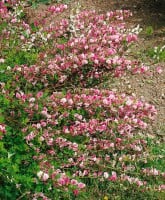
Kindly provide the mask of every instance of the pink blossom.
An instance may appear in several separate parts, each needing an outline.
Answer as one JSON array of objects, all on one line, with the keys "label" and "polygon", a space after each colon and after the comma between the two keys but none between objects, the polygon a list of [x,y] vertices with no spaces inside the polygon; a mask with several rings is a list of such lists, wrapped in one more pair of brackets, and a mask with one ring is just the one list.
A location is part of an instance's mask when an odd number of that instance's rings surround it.
[{"label": "pink blossom", "polygon": [[86,185],[83,183],[78,183],[77,185],[79,189],[81,189],[85,188]]},{"label": "pink blossom", "polygon": [[11,23],[16,23],[17,21],[16,17],[15,19],[14,17],[11,21]]},{"label": "pink blossom", "polygon": [[112,174],[108,179],[111,181],[116,181],[117,180],[117,176],[116,172],[112,172]]},{"label": "pink blossom", "polygon": [[42,177],[42,180],[45,181],[49,178],[49,175],[46,173],[44,173]]},{"label": "pink blossom", "polygon": [[79,192],[76,188],[73,192],[74,195],[77,196],[78,196]]},{"label": "pink blossom", "polygon": [[161,74],[163,71],[161,67],[159,65],[156,69],[157,73]]},{"label": "pink blossom", "polygon": [[35,102],[35,98],[33,97],[29,99],[29,102],[33,102],[31,103]]},{"label": "pink blossom", "polygon": [[4,63],[5,61],[5,59],[1,58],[0,59],[0,63]]},{"label": "pink blossom", "polygon": [[77,185],[78,183],[78,181],[74,179],[72,179],[71,182],[72,185]]},{"label": "pink blossom", "polygon": [[137,41],[137,35],[135,34],[129,34],[126,38],[127,42]]},{"label": "pink blossom", "polygon": [[136,182],[139,187],[142,186],[143,186],[143,182],[139,180]]},{"label": "pink blossom", "polygon": [[38,99],[43,96],[43,92],[41,91],[39,92],[38,92],[36,96]]},{"label": "pink blossom", "polygon": [[44,181],[47,181],[49,179],[49,175],[48,174],[43,172],[44,171],[39,171],[37,174],[38,178]]},{"label": "pink blossom", "polygon": [[30,134],[28,134],[25,138],[27,142],[28,142],[34,139],[36,135],[34,132],[30,132]]},{"label": "pink blossom", "polygon": [[0,124],[0,132],[5,133],[6,131],[5,127],[7,127],[3,124]]},{"label": "pink blossom", "polygon": [[68,177],[62,176],[61,178],[57,180],[58,184],[62,186],[64,185],[68,185],[70,183],[70,179]]},{"label": "pink blossom", "polygon": [[160,191],[161,190],[165,190],[165,184],[164,186],[163,184],[159,186]]},{"label": "pink blossom", "polygon": [[0,141],[3,137],[3,134],[7,133],[6,132],[6,125],[4,124],[0,124]]},{"label": "pink blossom", "polygon": [[63,98],[59,101],[63,104],[67,102],[67,99],[65,98]]},{"label": "pink blossom", "polygon": [[66,8],[67,10],[67,5],[63,4],[56,6],[51,6],[48,8],[48,12],[49,11],[53,13],[58,13],[63,12]]}]

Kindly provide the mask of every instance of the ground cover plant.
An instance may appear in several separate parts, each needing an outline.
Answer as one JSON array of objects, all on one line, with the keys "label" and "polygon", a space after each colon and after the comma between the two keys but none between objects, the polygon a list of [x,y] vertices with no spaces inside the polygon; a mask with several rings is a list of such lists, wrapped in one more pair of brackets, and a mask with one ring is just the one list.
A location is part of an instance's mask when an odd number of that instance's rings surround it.
[{"label": "ground cover plant", "polygon": [[[109,78],[138,74],[149,75],[149,67],[137,60],[131,60],[124,55],[133,43],[137,41],[138,32],[127,28],[125,19],[131,16],[131,12],[126,10],[111,11],[104,14],[98,14],[94,11],[74,11],[69,18],[58,18],[58,15],[66,10],[68,6],[64,4],[50,5],[44,15],[39,17],[34,23],[28,24],[24,10],[26,6],[25,1],[1,1],[0,6],[0,30],[1,36],[0,83],[1,94],[0,99],[0,147],[1,154],[0,161],[0,199],[53,199],[137,199],[163,199],[165,186],[164,182],[163,161],[161,153],[161,143],[157,154],[154,144],[155,141],[148,137],[146,133],[149,125],[155,119],[157,112],[154,106],[142,99],[138,99],[135,94],[128,95],[105,89],[97,89],[98,84]],[[51,15],[58,19],[49,24],[45,24],[46,18]]]}]

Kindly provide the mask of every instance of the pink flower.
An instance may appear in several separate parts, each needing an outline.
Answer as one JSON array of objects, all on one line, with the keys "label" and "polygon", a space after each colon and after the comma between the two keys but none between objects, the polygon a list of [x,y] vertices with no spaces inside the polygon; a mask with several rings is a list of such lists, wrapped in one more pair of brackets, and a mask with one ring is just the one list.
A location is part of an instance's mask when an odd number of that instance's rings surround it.
[{"label": "pink flower", "polygon": [[68,7],[65,3],[63,6],[64,9],[67,9]]},{"label": "pink flower", "polygon": [[109,103],[110,102],[106,99],[108,98],[104,98],[103,100],[103,104],[108,105]]},{"label": "pink flower", "polygon": [[70,183],[70,179],[68,177],[64,176],[61,177],[61,178],[56,181],[60,184],[59,185],[63,186],[61,185],[68,185]]},{"label": "pink flower", "polygon": [[44,171],[39,171],[37,174],[38,178],[44,181],[47,181],[45,180],[49,179],[49,175],[48,174],[43,172]]},{"label": "pink flower", "polygon": [[5,133],[6,132],[5,128],[5,125],[4,124],[0,124],[0,132]]},{"label": "pink flower", "polygon": [[74,103],[72,99],[68,99],[68,103],[69,105],[73,105],[73,103]]},{"label": "pink flower", "polygon": [[21,94],[17,92],[16,94],[16,98],[20,99],[21,98]]},{"label": "pink flower", "polygon": [[63,12],[66,8],[67,10],[67,5],[63,4],[56,6],[51,6],[48,8],[48,12],[49,11],[53,13],[58,13]]},{"label": "pink flower", "polygon": [[45,123],[47,122],[41,121],[41,125],[42,127],[46,127],[47,124]]},{"label": "pink flower", "polygon": [[29,99],[29,102],[33,102],[31,103],[35,102],[35,98],[33,97]]},{"label": "pink flower", "polygon": [[0,59],[0,63],[4,63],[5,61],[5,59],[1,58]]},{"label": "pink flower", "polygon": [[25,38],[22,34],[20,37],[21,40],[24,40]]},{"label": "pink flower", "polygon": [[112,172],[111,178],[110,176],[109,179],[111,181],[116,181],[117,180],[117,176],[116,172]]},{"label": "pink flower", "polygon": [[160,185],[159,188],[161,190],[165,190],[165,185]]},{"label": "pink flower", "polygon": [[6,133],[6,128],[5,130],[6,126],[4,124],[0,124],[0,141],[3,137],[3,135],[1,135],[1,133],[4,134]]},{"label": "pink flower", "polygon": [[155,169],[152,169],[153,176],[154,175],[156,176],[159,175],[159,171],[158,170],[154,168]]},{"label": "pink flower", "polygon": [[83,183],[78,183],[78,185],[77,185],[79,189],[81,189],[85,188],[86,185]]},{"label": "pink flower", "polygon": [[77,189],[73,191],[73,194],[76,196],[78,196],[79,192]]},{"label": "pink flower", "polygon": [[161,67],[160,66],[156,68],[157,73],[161,74],[163,71]]},{"label": "pink flower", "polygon": [[133,104],[133,100],[130,98],[128,98],[127,102],[126,100],[126,105],[131,106]]},{"label": "pink flower", "polygon": [[72,185],[77,185],[78,183],[78,181],[74,179],[72,179],[71,182]]},{"label": "pink flower", "polygon": [[140,187],[141,186],[143,186],[143,182],[139,180],[135,183]]},{"label": "pink flower", "polygon": [[27,142],[33,140],[35,137],[36,136],[34,132],[30,132],[30,134],[28,134],[25,138]]},{"label": "pink flower", "polygon": [[116,138],[116,142],[119,143],[123,140],[120,138]]},{"label": "pink flower", "polygon": [[144,65],[140,68],[140,72],[143,73],[148,71],[149,67],[148,66],[144,66]]},{"label": "pink flower", "polygon": [[66,184],[65,183],[64,179],[61,178],[57,180],[58,184],[62,186]]},{"label": "pink flower", "polygon": [[17,19],[15,18],[11,20],[11,23],[16,23],[17,21]]},{"label": "pink flower", "polygon": [[36,96],[38,99],[43,96],[43,92],[39,91]]},{"label": "pink flower", "polygon": [[46,173],[44,173],[42,177],[42,180],[45,181],[49,178],[49,175]]},{"label": "pink flower", "polygon": [[66,98],[62,98],[60,101],[60,103],[62,103],[63,104],[67,102],[67,99]]},{"label": "pink flower", "polygon": [[129,34],[126,38],[126,41],[129,42],[137,41],[137,35],[133,34]]}]

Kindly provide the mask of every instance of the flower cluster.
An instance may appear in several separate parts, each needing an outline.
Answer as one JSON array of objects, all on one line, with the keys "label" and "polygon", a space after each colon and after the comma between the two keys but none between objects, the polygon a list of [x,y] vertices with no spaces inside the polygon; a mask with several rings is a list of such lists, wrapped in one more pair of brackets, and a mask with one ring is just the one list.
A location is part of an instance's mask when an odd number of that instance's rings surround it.
[{"label": "flower cluster", "polygon": [[8,17],[8,13],[7,8],[4,3],[5,2],[0,2],[0,14],[1,18],[7,18]]},{"label": "flower cluster", "polygon": [[139,187],[144,186],[142,185],[146,185],[146,181],[142,181],[138,178],[137,177],[135,178],[136,177],[131,177],[126,175],[125,177],[124,174],[121,178],[122,181],[127,181],[131,184],[135,184]]},{"label": "flower cluster", "polygon": [[[43,41],[48,42],[53,40],[53,49],[50,51],[53,57],[47,61],[47,57],[43,62],[38,65],[28,66],[27,65],[17,66],[13,69],[17,74],[18,78],[24,79],[33,85],[40,84],[46,86],[60,87],[69,83],[88,87],[97,83],[102,80],[106,72],[117,77],[123,76],[127,70],[133,73],[144,73],[149,69],[145,65],[133,60],[129,60],[123,55],[125,50],[124,49],[137,40],[137,35],[128,31],[124,22],[120,22],[131,14],[127,11],[118,11],[110,12],[105,14],[97,15],[95,11],[83,11],[75,16],[74,27],[72,25],[72,20],[68,22],[68,19],[63,19],[54,25],[52,24],[45,28],[47,35],[43,36],[40,34]],[[71,37],[66,35],[67,41],[62,43],[62,39],[56,39],[68,33],[66,32],[72,33]]]},{"label": "flower cluster", "polygon": [[[54,26],[57,28],[52,29],[50,34],[51,24],[49,29],[48,26],[45,31],[44,26],[44,20],[42,17],[38,17],[34,22],[34,25],[36,28],[35,32],[30,24],[28,24],[27,20],[22,19],[22,15],[23,16],[25,11],[24,6],[25,2],[23,1],[17,0],[19,1],[12,1],[7,2],[7,5],[6,4],[2,2],[1,1],[0,8],[0,14],[3,20],[8,22],[8,26],[2,31],[3,37],[7,40],[10,38],[8,37],[12,38],[17,41],[20,48],[20,50],[26,51],[30,51],[32,49],[38,48],[44,45],[45,47],[50,38],[53,30],[54,31],[56,32],[56,36],[61,36],[66,30],[65,31],[61,31],[62,29],[66,29],[67,19],[63,19]],[[61,4],[59,5],[50,7],[46,12],[44,17],[48,17],[52,14],[52,10],[55,9],[53,16],[54,14],[60,13],[67,9],[67,5]],[[7,6],[8,5],[12,7],[12,11],[9,10]],[[60,29],[62,26],[61,30]]]},{"label": "flower cluster", "polygon": [[60,6],[51,6],[48,8],[48,12],[49,11],[52,13],[60,13],[64,11],[66,8],[67,10],[67,5],[63,4],[58,5]]},{"label": "flower cluster", "polygon": [[153,175],[154,176],[160,176],[158,175],[163,176],[165,177],[165,173],[161,172],[161,171],[154,168],[150,169],[151,168],[146,168],[142,170],[143,173],[149,176]]},{"label": "flower cluster", "polygon": [[[75,178],[91,177],[100,179],[105,178],[111,181],[116,181],[121,176],[123,181],[128,181],[131,183],[135,183],[139,186],[146,185],[137,178],[129,178],[129,176],[123,176],[123,173],[128,173],[132,170],[135,171],[136,167],[133,163],[139,162],[142,158],[147,144],[137,131],[138,130],[147,128],[146,120],[153,120],[157,112],[154,106],[147,103],[141,100],[137,100],[135,96],[128,96],[111,91],[94,89],[84,89],[75,93],[69,92],[65,94],[61,92],[55,92],[51,95],[47,97],[38,94],[35,96],[29,95],[23,95],[25,98],[16,94],[16,98],[20,100],[20,104],[27,105],[23,108],[28,114],[31,122],[28,126],[24,127],[25,139],[28,145],[35,150],[38,155],[33,158],[39,161],[41,170],[37,175],[43,182],[49,182],[51,177],[53,176],[54,186],[62,187],[67,186],[72,188],[71,184],[76,182],[77,189],[84,188]],[[59,151],[63,151],[64,160],[61,164],[60,159]],[[66,176],[69,169],[74,167],[71,177]],[[36,115],[42,116],[40,120],[33,122]],[[57,161],[55,167],[52,163],[55,158]],[[44,101],[42,108],[39,107],[40,103]],[[131,167],[126,163],[133,162]],[[119,174],[113,171],[115,167]],[[121,151],[125,152],[121,156]],[[38,152],[46,152],[41,154]],[[98,165],[100,170],[98,172]]]}]

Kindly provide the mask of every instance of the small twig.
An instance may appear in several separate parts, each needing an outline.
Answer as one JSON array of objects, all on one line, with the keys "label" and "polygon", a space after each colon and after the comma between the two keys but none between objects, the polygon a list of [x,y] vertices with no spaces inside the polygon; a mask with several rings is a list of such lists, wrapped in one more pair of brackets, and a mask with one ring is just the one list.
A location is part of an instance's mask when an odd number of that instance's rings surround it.
[{"label": "small twig", "polygon": [[26,192],[24,193],[19,197],[15,200],[20,200],[21,199],[27,194],[29,194],[29,192]]}]

